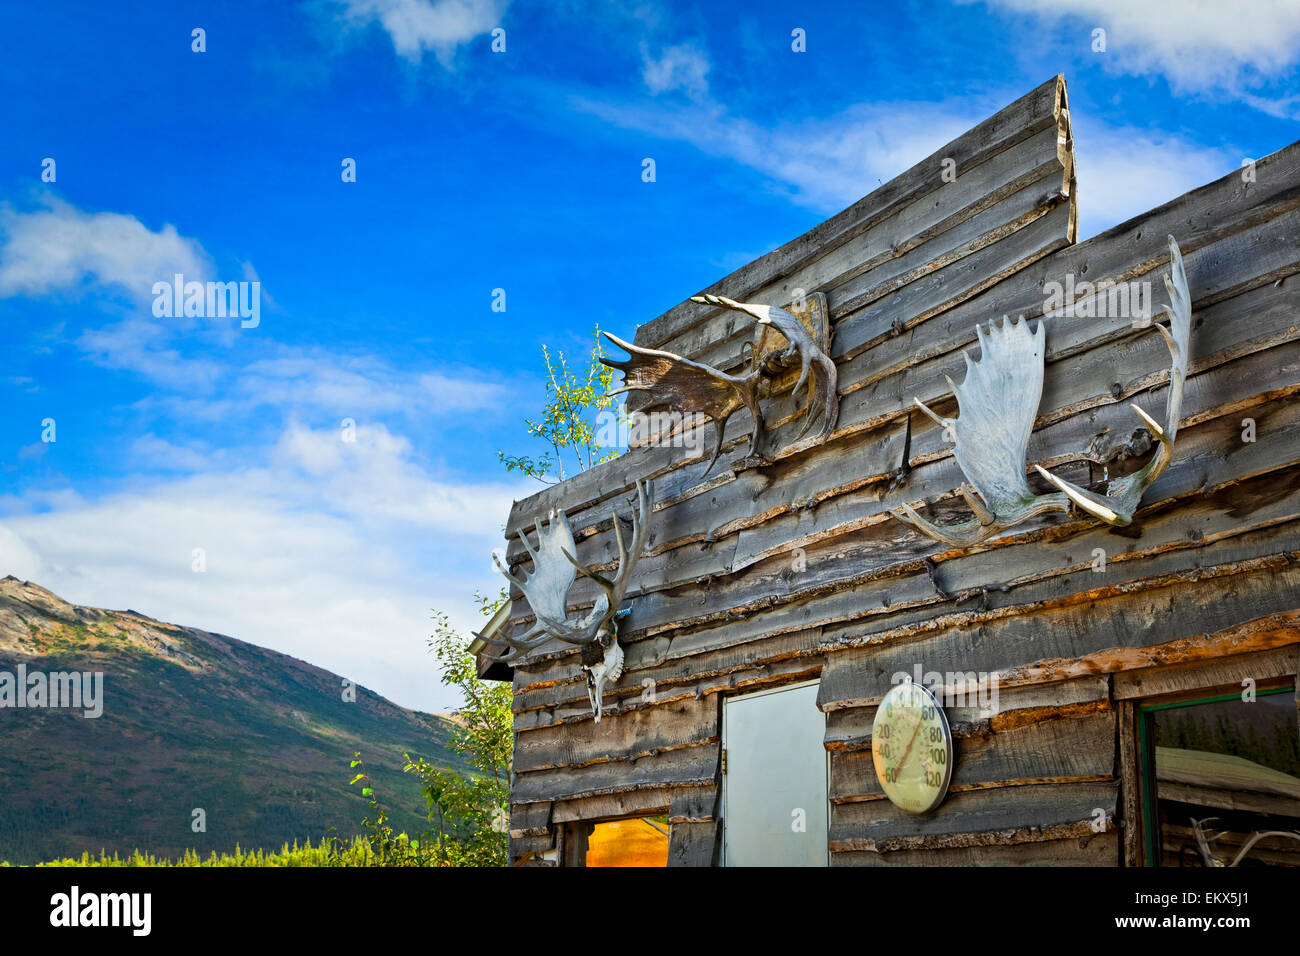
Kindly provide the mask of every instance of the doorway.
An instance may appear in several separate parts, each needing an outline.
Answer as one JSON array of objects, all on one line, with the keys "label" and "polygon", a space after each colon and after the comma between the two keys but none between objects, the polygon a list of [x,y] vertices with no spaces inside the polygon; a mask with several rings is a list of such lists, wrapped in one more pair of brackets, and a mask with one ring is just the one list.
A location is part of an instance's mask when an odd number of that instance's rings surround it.
[{"label": "doorway", "polygon": [[729,866],[828,866],[828,755],[824,747],[825,717],[817,705],[818,681],[725,699],[723,711],[723,864]]}]

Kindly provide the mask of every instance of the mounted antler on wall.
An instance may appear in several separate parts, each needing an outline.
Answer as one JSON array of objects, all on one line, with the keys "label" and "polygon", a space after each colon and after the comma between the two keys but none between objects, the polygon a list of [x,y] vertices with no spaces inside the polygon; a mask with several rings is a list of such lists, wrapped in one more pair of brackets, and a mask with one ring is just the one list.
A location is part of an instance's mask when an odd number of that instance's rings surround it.
[{"label": "mounted antler on wall", "polygon": [[819,294],[809,299],[819,307],[825,331],[818,336],[797,316],[783,309],[769,305],[741,303],[719,295],[694,296],[691,300],[742,312],[755,319],[761,331],[754,341],[746,343],[753,357],[748,370],[741,374],[731,374],[670,352],[642,348],[604,332],[609,339],[630,354],[626,361],[602,360],[605,364],[624,372],[624,386],[614,392],[648,391],[656,404],[664,404],[683,414],[701,413],[713,421],[716,434],[715,450],[704,475],[711,471],[722,449],[726,421],[741,408],[749,409],[754,423],[749,438],[751,456],[766,457],[760,447],[764,431],[759,399],[771,393],[772,382],[797,363],[801,371],[793,393],[798,394],[806,383],[809,388],[805,424],[796,439],[804,437],[817,423],[816,442],[824,442],[833,431],[838,415],[837,368],[829,356],[829,323],[823,295]]},{"label": "mounted antler on wall", "polygon": [[[577,562],[575,541],[565,513],[552,509],[545,524],[539,516],[535,521],[538,545],[535,550],[523,531],[519,535],[534,564],[531,572],[512,573],[493,555],[499,571],[523,593],[535,615],[535,625],[520,638],[495,636],[490,640],[506,642],[508,649],[501,655],[487,655],[493,659],[513,662],[552,638],[583,648],[582,668],[587,678],[589,696],[597,722],[601,719],[603,690],[607,684],[614,685],[622,674],[623,655],[613,622],[623,601],[636,566],[648,542],[653,496],[653,482],[636,482],[638,511],[632,519],[631,547],[626,546],[618,511],[611,507],[614,534],[618,549],[618,567],[612,580]],[[602,589],[589,613],[576,621],[568,622],[567,595],[579,572],[593,581]]]},{"label": "mounted antler on wall", "polygon": [[1038,472],[1064,493],[1079,508],[1111,526],[1129,525],[1145,491],[1170,464],[1181,413],[1182,394],[1187,371],[1191,324],[1190,296],[1180,250],[1173,237],[1168,236],[1172,269],[1164,279],[1172,304],[1164,309],[1170,317],[1169,329],[1153,321],[1148,324],[1162,335],[1171,353],[1171,364],[1166,405],[1166,423],[1163,428],[1134,402],[1130,405],[1159,443],[1154,456],[1143,468],[1132,474],[1109,482],[1105,495],[1098,495],[1055,476],[1036,464]]},{"label": "mounted antler on wall", "polygon": [[1044,369],[1044,328],[1041,321],[1032,333],[1023,317],[1018,324],[1005,319],[1001,327],[991,324],[987,332],[976,328],[982,355],[978,361],[965,354],[967,373],[961,386],[952,385],[961,412],[956,420],[941,418],[916,398],[915,403],[954,438],[954,455],[967,481],[959,488],[975,516],[970,520],[942,527],[923,518],[906,503],[891,512],[934,539],[958,547],[968,547],[1043,513],[1069,510],[1071,503],[1107,524],[1129,525],[1145,491],[1170,463],[1180,415],[1184,380],[1186,376],[1191,323],[1190,295],[1180,250],[1172,236],[1168,236],[1171,268],[1164,280],[1173,305],[1164,309],[1170,316],[1170,328],[1148,321],[1164,337],[1172,357],[1164,428],[1134,403],[1133,408],[1160,444],[1153,458],[1134,474],[1108,482],[1104,495],[1089,491],[1058,478],[1036,464],[1037,471],[1060,491],[1041,495],[1032,494],[1025,480],[1026,449],[1041,397]]},{"label": "mounted antler on wall", "polygon": [[1026,450],[1041,396],[1044,370],[1044,328],[1041,321],[1032,333],[1023,318],[1016,324],[1004,317],[1001,327],[991,323],[988,331],[976,328],[981,354],[979,361],[964,353],[967,373],[961,386],[952,385],[961,411],[957,420],[941,418],[918,399],[913,399],[917,406],[955,438],[954,455],[967,481],[959,489],[976,517],[956,525],[938,526],[922,517],[906,503],[891,512],[931,537],[952,546],[968,547],[1044,512],[1069,510],[1069,499],[1063,494],[1033,495],[1025,479]]}]

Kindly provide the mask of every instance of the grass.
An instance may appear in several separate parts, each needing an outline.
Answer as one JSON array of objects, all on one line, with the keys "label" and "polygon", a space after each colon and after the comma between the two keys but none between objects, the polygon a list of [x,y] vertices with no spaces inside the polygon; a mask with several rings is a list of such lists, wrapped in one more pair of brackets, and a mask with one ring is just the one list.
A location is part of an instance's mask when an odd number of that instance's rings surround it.
[{"label": "grass", "polygon": [[[314,845],[309,840],[301,845],[285,843],[279,851],[252,850],[244,851],[237,845],[233,853],[217,853],[213,850],[205,857],[198,851],[189,849],[177,858],[159,857],[136,849],[125,855],[100,851],[98,855],[84,853],[79,857],[67,857],[33,864],[38,867],[360,867],[381,865],[368,842],[361,836],[350,842],[323,839]],[[0,861],[0,867],[10,867],[10,863]]]}]

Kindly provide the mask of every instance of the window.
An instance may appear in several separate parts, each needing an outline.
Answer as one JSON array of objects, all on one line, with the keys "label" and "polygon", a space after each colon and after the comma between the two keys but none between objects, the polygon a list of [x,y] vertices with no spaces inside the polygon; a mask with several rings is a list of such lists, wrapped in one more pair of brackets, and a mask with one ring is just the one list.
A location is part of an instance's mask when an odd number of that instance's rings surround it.
[{"label": "window", "polygon": [[1300,866],[1300,739],[1293,686],[1257,690],[1253,700],[1245,700],[1240,693],[1165,703],[1150,702],[1140,705],[1138,729],[1141,758],[1145,855],[1148,865],[1179,866]]},{"label": "window", "polygon": [[591,867],[666,867],[669,853],[669,826],[667,813],[656,816],[613,820],[594,823],[577,823],[572,825],[570,838],[573,842],[571,865]]}]

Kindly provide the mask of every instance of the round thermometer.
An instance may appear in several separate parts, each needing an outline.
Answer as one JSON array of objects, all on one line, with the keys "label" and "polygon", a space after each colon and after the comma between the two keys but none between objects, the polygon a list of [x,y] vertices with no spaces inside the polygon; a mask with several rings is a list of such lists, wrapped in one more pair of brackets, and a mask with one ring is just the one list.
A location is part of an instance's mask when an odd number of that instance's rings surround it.
[{"label": "round thermometer", "polygon": [[953,752],[951,731],[943,710],[929,690],[921,685],[908,681],[892,688],[882,699],[875,716],[872,731],[872,752],[876,774],[887,797],[897,806],[912,813],[925,813],[935,808],[944,799],[950,782]]}]

